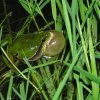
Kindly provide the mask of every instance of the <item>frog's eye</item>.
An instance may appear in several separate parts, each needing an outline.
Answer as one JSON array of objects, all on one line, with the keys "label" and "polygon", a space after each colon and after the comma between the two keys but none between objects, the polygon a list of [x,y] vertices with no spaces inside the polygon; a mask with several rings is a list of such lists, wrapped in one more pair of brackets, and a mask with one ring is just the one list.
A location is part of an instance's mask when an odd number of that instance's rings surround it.
[{"label": "frog's eye", "polygon": [[42,38],[42,43],[46,41],[49,36],[50,35],[46,32],[43,33],[45,34]]},{"label": "frog's eye", "polygon": [[45,36],[42,40],[42,43],[46,41],[46,37]]}]

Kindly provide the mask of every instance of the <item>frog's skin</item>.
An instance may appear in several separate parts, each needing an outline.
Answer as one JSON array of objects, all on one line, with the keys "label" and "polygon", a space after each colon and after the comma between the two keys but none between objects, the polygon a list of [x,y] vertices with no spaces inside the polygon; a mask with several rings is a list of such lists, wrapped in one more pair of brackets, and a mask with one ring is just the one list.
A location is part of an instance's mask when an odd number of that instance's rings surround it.
[{"label": "frog's skin", "polygon": [[21,59],[25,58],[25,56],[29,59],[27,60],[33,61],[37,60],[42,56],[47,56],[49,57],[57,55],[62,51],[65,45],[65,39],[62,33],[58,32],[54,30],[52,30],[50,31],[42,32],[38,34],[24,34],[15,39],[11,45],[9,45],[8,50],[8,54],[10,54],[14,56],[14,55],[18,57],[17,58]]}]

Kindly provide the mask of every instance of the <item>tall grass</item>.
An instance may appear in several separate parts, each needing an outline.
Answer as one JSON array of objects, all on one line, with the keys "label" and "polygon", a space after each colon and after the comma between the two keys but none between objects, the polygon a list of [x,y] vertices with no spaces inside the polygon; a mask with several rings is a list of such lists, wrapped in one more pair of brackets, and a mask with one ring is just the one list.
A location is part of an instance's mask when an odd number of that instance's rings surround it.
[{"label": "tall grass", "polygon": [[[31,27],[31,23],[34,23],[37,29],[37,31],[44,31],[49,29],[49,30],[53,29],[62,32],[63,30],[66,41],[66,45],[62,53],[55,57],[49,58],[51,59],[42,58],[40,59],[36,62],[29,62],[28,63],[27,58],[24,58],[22,62],[18,64],[18,61],[14,62],[8,57],[7,52],[5,48],[8,44],[7,45],[7,40],[5,41],[3,37],[7,35],[3,34],[5,22],[9,16],[9,14],[1,21],[0,28],[1,28],[0,35],[0,39],[1,55],[4,55],[0,58],[5,61],[3,61],[0,65],[0,72],[2,72],[2,74],[0,74],[0,97],[2,100],[7,99],[7,100],[11,99],[30,100],[37,99],[44,100],[85,100],[99,100],[100,98],[100,43],[100,33],[99,35],[100,28],[99,30],[100,24],[100,1],[98,0],[63,0],[38,0],[40,1],[34,0],[18,0],[19,3],[24,9],[28,14],[28,15],[23,24],[21,28],[16,33],[16,37],[20,35],[25,33]],[[47,12],[47,13],[51,13],[52,17],[51,21],[50,21],[46,19],[50,16],[45,16],[45,14],[43,14],[43,10],[50,5],[51,12]],[[41,28],[37,20],[39,16],[42,20],[43,19],[45,25]],[[7,91],[3,92],[3,88],[7,88]],[[6,67],[4,69],[2,68],[5,64]],[[20,78],[20,82],[15,82],[18,81]],[[4,57],[6,57],[6,60],[4,60]],[[6,84],[10,84],[7,87]],[[9,70],[7,67],[9,67],[10,66]],[[10,65],[8,64],[10,61]],[[4,96],[6,93],[6,97]]]}]

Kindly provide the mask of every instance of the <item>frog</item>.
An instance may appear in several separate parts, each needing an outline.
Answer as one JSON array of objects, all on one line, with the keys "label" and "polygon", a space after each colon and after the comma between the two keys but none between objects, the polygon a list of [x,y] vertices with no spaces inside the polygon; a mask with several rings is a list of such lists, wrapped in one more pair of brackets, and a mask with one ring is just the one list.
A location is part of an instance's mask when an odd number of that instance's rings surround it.
[{"label": "frog", "polygon": [[65,46],[65,38],[62,32],[59,32],[55,30],[50,30],[46,31],[42,31],[44,32],[29,34],[31,33],[27,34],[23,34],[15,39],[13,41],[8,47],[7,49],[8,53],[9,54],[13,56],[16,56],[18,59],[23,60],[24,57],[25,59],[25,56],[28,60],[29,61],[36,61],[42,57],[52,57],[57,55],[61,53]]}]

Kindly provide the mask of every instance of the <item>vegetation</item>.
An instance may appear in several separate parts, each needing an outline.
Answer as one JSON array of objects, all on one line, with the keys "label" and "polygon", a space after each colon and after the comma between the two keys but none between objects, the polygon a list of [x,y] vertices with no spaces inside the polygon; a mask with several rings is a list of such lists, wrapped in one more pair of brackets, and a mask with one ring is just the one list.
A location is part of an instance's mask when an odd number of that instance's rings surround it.
[{"label": "vegetation", "polygon": [[[6,14],[4,19],[0,20],[0,99],[3,100],[34,100],[62,100],[100,100],[100,33],[99,35],[100,29],[100,0],[18,0],[18,6],[22,6],[24,10],[27,14],[23,19],[19,19],[18,21],[14,21],[15,24],[11,25],[12,24],[10,18],[12,18],[12,12],[8,13],[7,10],[7,3],[3,0],[4,10],[5,14]],[[26,57],[21,60],[17,59],[11,55],[8,55],[7,48],[12,43],[15,38],[23,34],[27,34],[37,32],[45,31],[48,30],[56,30],[64,34],[66,40],[66,44],[64,49],[59,55],[49,58],[45,58],[43,57],[38,60],[33,62],[29,62]],[[13,30],[17,22],[18,24],[19,22],[20,28],[16,30]],[[48,10],[48,12],[44,11]],[[21,13],[19,10],[19,14]]]}]

